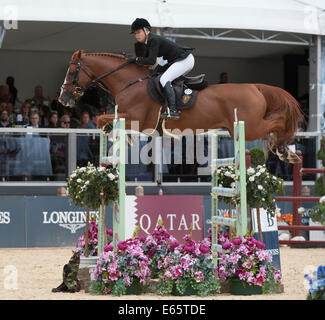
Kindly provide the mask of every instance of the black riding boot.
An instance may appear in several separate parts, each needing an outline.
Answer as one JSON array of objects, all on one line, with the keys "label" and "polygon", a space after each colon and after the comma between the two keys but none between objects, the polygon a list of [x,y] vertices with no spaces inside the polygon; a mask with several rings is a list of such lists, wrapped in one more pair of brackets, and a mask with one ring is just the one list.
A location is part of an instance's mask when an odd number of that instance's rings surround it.
[{"label": "black riding boot", "polygon": [[[176,107],[176,97],[175,92],[172,86],[170,81],[169,81],[165,84],[164,91],[164,92],[167,98],[169,110],[170,110],[170,114],[166,117],[173,119],[179,119],[179,115],[178,111]],[[165,114],[166,116],[166,110],[162,115],[163,118]]]}]

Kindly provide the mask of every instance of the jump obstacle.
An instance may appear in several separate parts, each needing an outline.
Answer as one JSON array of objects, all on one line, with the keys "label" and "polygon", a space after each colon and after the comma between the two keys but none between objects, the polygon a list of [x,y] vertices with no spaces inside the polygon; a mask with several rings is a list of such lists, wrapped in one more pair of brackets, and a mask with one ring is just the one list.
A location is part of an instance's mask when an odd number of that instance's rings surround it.
[{"label": "jump obstacle", "polygon": [[[221,245],[218,244],[218,229],[220,225],[225,225],[236,230],[236,235],[245,236],[247,229],[247,206],[246,183],[246,169],[245,146],[245,130],[243,121],[238,121],[235,108],[234,137],[234,157],[230,158],[218,159],[218,130],[216,130],[216,134],[212,136],[212,155],[211,174],[212,178],[211,193],[211,231],[212,241],[211,250],[213,255],[214,263],[217,264],[218,260],[217,255],[223,251]],[[236,180],[234,188],[218,187],[218,176],[217,171],[219,167],[235,165],[235,173],[239,180]],[[225,217],[218,209],[218,196],[231,197],[240,197],[240,203],[236,202],[236,212],[235,216],[230,216],[232,212],[229,212],[229,217]]]},{"label": "jump obstacle", "polygon": [[[246,186],[246,169],[245,146],[245,136],[244,121],[238,121],[235,111],[234,134],[234,158],[218,159],[218,130],[216,130],[216,135],[212,135],[212,184],[211,188],[212,204],[211,222],[212,226],[212,252],[214,256],[215,264],[217,261],[217,253],[222,251],[221,246],[217,244],[217,229],[219,225],[227,225],[236,230],[236,234],[242,236],[246,234],[247,226],[247,209]],[[115,249],[118,242],[125,240],[125,150],[126,146],[125,139],[125,118],[117,118],[117,114],[113,122],[113,128],[112,132],[113,142],[113,153],[111,157],[108,157],[108,153],[107,146],[108,138],[102,130],[100,133],[100,163],[107,162],[112,163],[113,167],[118,168],[119,174],[118,187],[120,196],[113,207],[113,244]],[[234,188],[230,188],[218,187],[217,167],[227,166],[235,164],[235,175],[241,177],[236,182]],[[240,196],[240,202],[236,206],[236,215],[231,217],[222,216],[218,211],[218,196],[235,197]],[[102,219],[98,218],[98,257],[104,250],[104,232],[102,223]],[[104,212],[101,207],[100,214]]]},{"label": "jump obstacle", "polygon": [[[108,157],[108,151],[107,147],[108,141],[108,137],[101,129],[100,136],[100,154],[99,163],[111,163],[113,167],[118,169],[119,174],[118,185],[119,194],[118,199],[113,206],[113,245],[115,249],[119,241],[125,241],[125,155],[126,145],[125,140],[126,136],[125,129],[125,118],[118,118],[115,112],[115,118],[113,121],[113,126],[112,133],[113,143],[112,156]],[[104,245],[105,243],[104,238],[106,226],[103,226],[102,221],[99,216],[98,223],[98,257],[104,250]],[[100,215],[106,212],[100,208]]]}]

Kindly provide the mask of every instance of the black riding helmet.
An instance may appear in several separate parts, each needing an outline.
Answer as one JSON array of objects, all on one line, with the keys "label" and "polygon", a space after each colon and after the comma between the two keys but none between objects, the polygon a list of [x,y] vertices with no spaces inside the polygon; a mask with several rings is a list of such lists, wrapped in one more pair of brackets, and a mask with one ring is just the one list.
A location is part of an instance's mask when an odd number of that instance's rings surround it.
[{"label": "black riding helmet", "polygon": [[151,26],[147,20],[142,18],[138,18],[132,23],[131,27],[131,31],[130,34],[131,34],[140,29],[147,28],[150,30],[151,30]]}]

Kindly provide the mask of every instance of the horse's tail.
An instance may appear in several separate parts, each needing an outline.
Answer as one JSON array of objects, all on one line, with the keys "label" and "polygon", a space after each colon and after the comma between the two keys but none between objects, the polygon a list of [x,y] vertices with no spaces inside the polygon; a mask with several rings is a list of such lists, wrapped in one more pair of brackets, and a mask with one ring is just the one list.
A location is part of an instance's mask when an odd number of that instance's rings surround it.
[{"label": "horse's tail", "polygon": [[264,118],[274,120],[274,130],[273,135],[268,137],[268,144],[270,149],[286,144],[290,144],[294,139],[298,126],[299,119],[305,121],[298,101],[289,93],[281,88],[262,84],[256,84],[257,89],[262,93],[267,103],[267,109]]}]

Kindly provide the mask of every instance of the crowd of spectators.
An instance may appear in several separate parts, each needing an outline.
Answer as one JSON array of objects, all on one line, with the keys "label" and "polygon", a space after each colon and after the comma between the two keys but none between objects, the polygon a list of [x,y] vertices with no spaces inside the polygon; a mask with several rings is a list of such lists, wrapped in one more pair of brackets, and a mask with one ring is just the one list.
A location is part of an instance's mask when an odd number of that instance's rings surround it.
[{"label": "crowd of spectators", "polygon": [[110,106],[99,106],[97,102],[91,105],[87,99],[82,100],[73,108],[63,106],[58,100],[59,96],[59,91],[54,98],[44,97],[42,86],[37,85],[34,90],[33,96],[19,104],[18,91],[14,83],[14,77],[7,77],[6,84],[0,86],[0,127],[18,127],[22,128],[26,127],[41,128],[76,128],[97,129],[97,120],[100,115],[105,113]]}]

